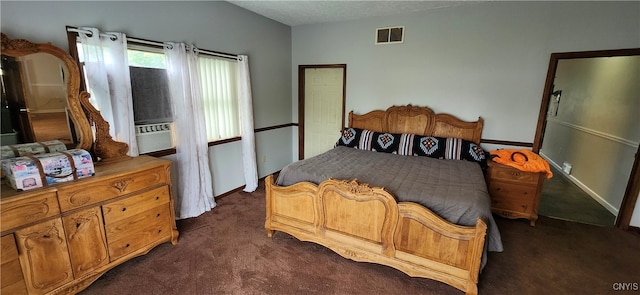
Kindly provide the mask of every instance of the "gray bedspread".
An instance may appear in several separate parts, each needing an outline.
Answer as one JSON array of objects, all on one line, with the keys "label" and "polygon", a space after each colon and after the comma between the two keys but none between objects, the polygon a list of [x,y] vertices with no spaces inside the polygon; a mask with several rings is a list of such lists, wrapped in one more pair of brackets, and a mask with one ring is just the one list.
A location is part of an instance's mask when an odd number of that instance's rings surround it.
[{"label": "gray bedspread", "polygon": [[341,146],[337,146],[331,150],[311,158],[295,162],[283,168],[277,179],[276,183],[281,186],[287,186],[302,181],[306,181],[318,184],[329,178],[348,180],[357,179],[361,182],[386,189],[400,201],[408,201],[421,204],[448,221],[462,226],[474,226],[479,216],[489,225],[482,260],[482,267],[486,264],[487,251],[504,251],[499,231],[490,211],[490,199],[481,167],[477,163],[461,160],[446,160],[423,157],[418,157],[374,152]]}]

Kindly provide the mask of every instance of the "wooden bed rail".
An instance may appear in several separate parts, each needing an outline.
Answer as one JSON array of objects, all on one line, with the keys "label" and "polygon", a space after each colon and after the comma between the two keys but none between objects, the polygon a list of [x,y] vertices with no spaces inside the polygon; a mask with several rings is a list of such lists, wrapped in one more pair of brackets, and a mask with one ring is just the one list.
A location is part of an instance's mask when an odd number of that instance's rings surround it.
[{"label": "wooden bed rail", "polygon": [[478,294],[477,285],[487,226],[485,222],[478,218],[476,225],[469,227],[456,225],[448,222],[421,205],[408,202],[397,203],[394,197],[384,189],[360,183],[356,180],[349,181],[329,179],[318,185],[304,181],[284,188],[275,184],[273,174],[266,177],[266,213],[265,228],[270,238],[276,230],[290,234],[300,240],[318,243],[334,251],[342,256],[356,261],[376,263],[393,267],[413,277],[423,277],[443,282],[469,294]]}]

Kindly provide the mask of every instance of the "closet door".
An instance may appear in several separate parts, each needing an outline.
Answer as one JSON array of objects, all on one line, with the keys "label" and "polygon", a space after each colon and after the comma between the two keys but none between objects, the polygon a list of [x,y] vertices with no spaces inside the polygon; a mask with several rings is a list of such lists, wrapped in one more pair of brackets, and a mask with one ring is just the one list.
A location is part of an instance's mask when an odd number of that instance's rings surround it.
[{"label": "closet door", "polygon": [[303,87],[301,102],[305,107],[302,111],[303,121],[303,147],[300,153],[305,159],[327,151],[332,148],[339,137],[344,124],[344,102],[346,65],[337,65],[335,66],[312,66],[306,67],[302,70],[300,79],[304,79],[301,84]]}]

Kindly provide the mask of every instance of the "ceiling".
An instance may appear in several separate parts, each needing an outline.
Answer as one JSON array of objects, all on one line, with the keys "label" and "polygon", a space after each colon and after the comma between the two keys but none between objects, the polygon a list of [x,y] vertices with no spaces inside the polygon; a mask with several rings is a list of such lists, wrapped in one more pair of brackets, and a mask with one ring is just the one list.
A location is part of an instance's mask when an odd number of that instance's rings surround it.
[{"label": "ceiling", "polygon": [[391,1],[313,1],[307,0],[285,1],[256,1],[228,0],[228,2],[289,26],[295,26],[331,22],[352,20],[371,17],[393,15],[461,5],[465,5],[477,3],[476,1]]}]

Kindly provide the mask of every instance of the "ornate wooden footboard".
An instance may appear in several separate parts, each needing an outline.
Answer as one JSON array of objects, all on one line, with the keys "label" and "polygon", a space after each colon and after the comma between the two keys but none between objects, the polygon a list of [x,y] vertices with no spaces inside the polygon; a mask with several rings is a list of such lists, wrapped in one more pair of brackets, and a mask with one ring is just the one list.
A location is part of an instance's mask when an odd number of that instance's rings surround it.
[{"label": "ornate wooden footboard", "polygon": [[443,282],[470,294],[477,294],[477,284],[487,225],[479,218],[475,227],[467,227],[451,224],[424,207],[414,203],[404,202],[397,203],[392,195],[382,188],[373,187],[353,181],[327,180],[318,185],[307,182],[298,183],[287,187],[277,187],[271,174],[266,180],[266,218],[265,227],[270,238],[276,230],[285,232],[301,240],[318,243],[334,251],[342,256],[356,261],[376,263],[393,267],[411,276],[429,278]]}]

